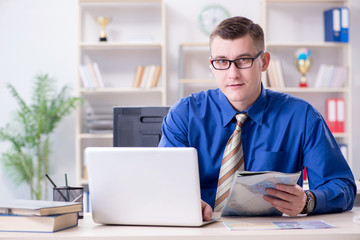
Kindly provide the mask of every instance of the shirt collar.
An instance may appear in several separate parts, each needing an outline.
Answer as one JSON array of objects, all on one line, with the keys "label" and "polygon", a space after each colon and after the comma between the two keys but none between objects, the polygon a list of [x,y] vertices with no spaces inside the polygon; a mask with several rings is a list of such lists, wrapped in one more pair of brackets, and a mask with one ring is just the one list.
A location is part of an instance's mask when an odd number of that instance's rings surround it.
[{"label": "shirt collar", "polygon": [[[254,104],[249,107],[246,112],[252,120],[256,122],[257,124],[262,125],[264,112],[267,103],[266,98],[267,100],[266,92],[262,84],[262,89],[260,94],[258,98],[254,103]],[[224,127],[231,122],[235,115],[239,113],[233,108],[228,100],[221,90],[219,88],[219,98],[221,109],[222,114],[223,124]]]},{"label": "shirt collar", "polygon": [[267,104],[267,95],[265,89],[262,84],[262,87],[261,92],[257,100],[250,106],[246,112],[253,121],[260,125],[262,125],[265,108]]}]

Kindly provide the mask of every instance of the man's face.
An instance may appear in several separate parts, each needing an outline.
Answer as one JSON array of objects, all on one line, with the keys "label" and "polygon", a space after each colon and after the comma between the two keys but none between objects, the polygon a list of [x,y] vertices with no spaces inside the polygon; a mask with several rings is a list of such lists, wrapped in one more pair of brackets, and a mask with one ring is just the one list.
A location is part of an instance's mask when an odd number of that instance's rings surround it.
[{"label": "man's face", "polygon": [[[269,54],[267,53],[259,56],[253,63],[252,68],[242,69],[238,69],[233,62],[228,70],[217,70],[212,67],[212,70],[215,76],[217,84],[220,89],[224,94],[235,109],[239,111],[243,111],[245,110],[254,103],[260,94],[261,90],[261,72],[266,70],[267,66],[268,66]],[[232,60],[244,57],[244,58],[249,57],[253,58],[255,56],[263,49],[257,49],[250,35],[245,36],[234,40],[226,40],[219,37],[218,36],[214,38],[211,44],[211,53],[212,59],[225,59]]]}]

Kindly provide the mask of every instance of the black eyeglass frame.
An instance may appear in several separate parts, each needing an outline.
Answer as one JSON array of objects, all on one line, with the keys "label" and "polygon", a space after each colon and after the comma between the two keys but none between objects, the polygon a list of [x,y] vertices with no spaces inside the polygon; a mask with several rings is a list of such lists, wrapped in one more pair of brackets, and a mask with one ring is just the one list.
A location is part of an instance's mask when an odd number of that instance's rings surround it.
[{"label": "black eyeglass frame", "polygon": [[[262,50],[253,57],[241,57],[233,60],[225,59],[211,59],[211,63],[215,70],[227,70],[231,67],[231,63],[234,63],[235,67],[239,69],[247,69],[252,67],[254,62],[264,51]],[[219,61],[221,60],[225,60],[229,62],[229,64],[227,68],[224,68],[220,69],[215,67],[213,62],[215,61]],[[249,60],[247,59],[251,60],[251,65],[248,67],[237,67],[239,66],[235,63],[240,59],[244,59]]]}]

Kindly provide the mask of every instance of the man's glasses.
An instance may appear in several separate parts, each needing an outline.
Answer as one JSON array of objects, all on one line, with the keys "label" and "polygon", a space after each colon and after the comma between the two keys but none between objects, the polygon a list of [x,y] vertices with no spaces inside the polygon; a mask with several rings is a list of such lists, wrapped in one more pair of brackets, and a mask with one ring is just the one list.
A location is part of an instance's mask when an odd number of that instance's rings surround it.
[{"label": "man's glasses", "polygon": [[237,68],[240,69],[244,69],[251,68],[253,64],[253,63],[263,52],[264,51],[260,51],[255,57],[251,58],[248,57],[244,58],[238,58],[233,60],[223,59],[212,59],[211,62],[212,66],[217,70],[226,70],[230,68],[232,62],[233,63],[234,63]]}]

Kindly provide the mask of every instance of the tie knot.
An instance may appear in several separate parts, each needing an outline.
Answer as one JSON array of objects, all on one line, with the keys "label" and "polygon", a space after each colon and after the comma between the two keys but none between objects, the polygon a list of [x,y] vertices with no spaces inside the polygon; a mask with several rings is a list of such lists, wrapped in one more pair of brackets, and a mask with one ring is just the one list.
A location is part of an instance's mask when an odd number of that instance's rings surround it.
[{"label": "tie knot", "polygon": [[237,128],[236,126],[237,130],[239,127],[240,129],[243,123],[244,123],[248,116],[246,113],[240,113],[242,114],[238,114],[235,116],[237,120]]}]

